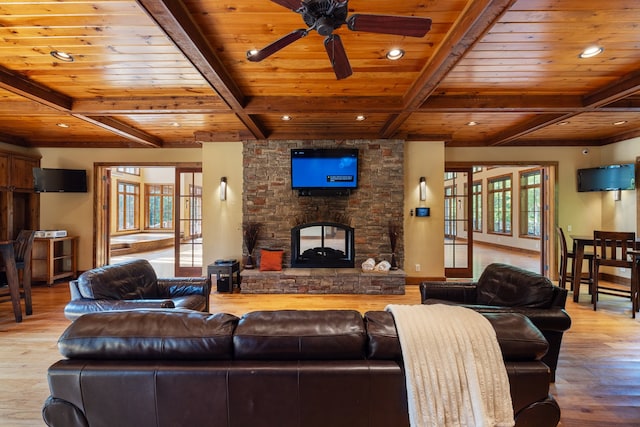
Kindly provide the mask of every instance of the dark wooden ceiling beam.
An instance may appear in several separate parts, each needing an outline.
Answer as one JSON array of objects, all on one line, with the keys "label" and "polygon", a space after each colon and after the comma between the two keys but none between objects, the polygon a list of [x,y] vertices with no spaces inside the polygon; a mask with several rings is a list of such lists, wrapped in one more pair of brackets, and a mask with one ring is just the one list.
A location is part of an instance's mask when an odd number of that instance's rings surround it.
[{"label": "dark wooden ceiling beam", "polygon": [[2,132],[0,132],[0,142],[2,142],[8,144],[27,147],[31,145],[23,138],[13,135]]},{"label": "dark wooden ceiling beam", "polygon": [[530,133],[548,126],[562,121],[574,116],[574,112],[567,114],[548,114],[540,115],[511,127],[504,131],[499,133],[485,142],[485,145],[490,146],[504,145]]},{"label": "dark wooden ceiling beam", "polygon": [[168,36],[176,46],[191,62],[203,77],[236,114],[241,121],[257,139],[265,139],[267,134],[260,124],[249,114],[243,110],[246,102],[245,97],[218,57],[192,17],[184,3],[180,0],[136,0],[140,5]]},{"label": "dark wooden ceiling beam", "polygon": [[230,132],[220,132],[200,131],[196,131],[194,134],[195,143],[196,142],[200,144],[207,143],[226,142],[230,142],[249,140],[254,139],[252,134],[248,131]]},{"label": "dark wooden ceiling beam", "polygon": [[557,112],[572,112],[582,108],[582,97],[570,95],[484,95],[431,95],[420,108],[419,112],[449,112],[453,113],[460,112],[538,112],[542,113]]},{"label": "dark wooden ceiling beam", "polygon": [[73,111],[78,114],[95,115],[151,114],[209,114],[232,113],[228,105],[219,98],[214,96],[208,97],[204,96],[192,97],[163,97],[131,97],[121,98],[115,97],[75,100],[73,103]]},{"label": "dark wooden ceiling beam", "polygon": [[516,0],[469,0],[465,9],[437,50],[427,63],[419,76],[408,91],[405,97],[405,112],[391,116],[380,132],[381,137],[388,138],[393,136],[407,119],[412,111],[417,110],[427,99],[440,84],[451,70],[465,55],[489,30],[509,7],[513,4]]},{"label": "dark wooden ceiling beam", "polygon": [[38,84],[27,78],[19,74],[2,67],[0,67],[0,87],[6,90],[57,110],[67,112],[72,109],[73,100],[69,97]]},{"label": "dark wooden ceiling beam", "polygon": [[[104,117],[88,117],[81,114],[77,114],[73,112],[73,99],[36,83],[25,77],[0,67],[0,86],[4,89],[66,114],[70,114],[78,118],[97,125],[128,139],[147,145],[158,146],[162,146],[162,141],[139,130],[118,121],[112,118]],[[15,145],[25,145],[24,141],[20,138],[14,137]],[[11,136],[6,134],[6,140],[10,142]]]},{"label": "dark wooden ceiling beam", "polygon": [[604,87],[584,97],[584,105],[593,108],[597,108],[620,100],[639,91],[640,91],[640,71],[628,74],[628,75],[612,84]]},{"label": "dark wooden ceiling beam", "polygon": [[73,116],[119,135],[127,139],[135,141],[141,144],[153,147],[162,147],[162,140],[152,135],[146,133],[117,120],[107,116],[95,116],[75,115]]},{"label": "dark wooden ceiling beam", "polygon": [[[563,115],[541,115],[531,120],[517,125],[507,129],[487,141],[486,144],[491,146],[498,145],[504,145],[535,131],[564,120],[568,119],[584,112],[605,111],[604,106],[614,103],[623,99],[640,91],[640,72],[633,72],[614,83],[595,91],[590,94],[583,97],[582,107],[575,109],[572,113]],[[616,137],[612,137],[616,142],[623,140]]]},{"label": "dark wooden ceiling beam", "polygon": [[360,113],[364,114],[369,113],[381,113],[400,112],[403,108],[403,100],[399,97],[376,97],[364,96],[344,97],[338,96],[330,97],[322,96],[306,97],[262,96],[249,99],[245,107],[245,111],[250,114],[283,114],[306,113],[332,113],[337,112]]}]

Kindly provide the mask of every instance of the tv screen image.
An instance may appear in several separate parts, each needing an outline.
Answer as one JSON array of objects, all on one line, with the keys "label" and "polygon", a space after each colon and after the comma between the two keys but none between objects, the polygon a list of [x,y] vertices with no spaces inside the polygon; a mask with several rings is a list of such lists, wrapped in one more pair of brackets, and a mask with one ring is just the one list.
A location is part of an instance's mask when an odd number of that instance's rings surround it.
[{"label": "tv screen image", "polygon": [[635,189],[635,164],[618,164],[592,168],[578,169],[577,174],[578,192],[600,191],[623,190],[631,190]]},{"label": "tv screen image", "polygon": [[86,170],[80,169],[65,169],[43,168],[33,168],[34,188],[34,192],[87,192],[87,177]]},{"label": "tv screen image", "polygon": [[292,189],[356,189],[358,184],[358,149],[291,149],[291,177]]}]

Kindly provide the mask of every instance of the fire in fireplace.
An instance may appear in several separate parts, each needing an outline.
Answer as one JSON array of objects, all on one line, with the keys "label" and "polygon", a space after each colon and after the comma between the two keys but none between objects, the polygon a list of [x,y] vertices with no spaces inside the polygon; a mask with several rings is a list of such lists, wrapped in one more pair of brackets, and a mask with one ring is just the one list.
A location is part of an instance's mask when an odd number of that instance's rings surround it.
[{"label": "fire in fireplace", "polygon": [[344,224],[329,222],[316,222],[299,225],[291,229],[291,267],[318,268],[353,268],[355,264],[354,235],[354,229]]}]

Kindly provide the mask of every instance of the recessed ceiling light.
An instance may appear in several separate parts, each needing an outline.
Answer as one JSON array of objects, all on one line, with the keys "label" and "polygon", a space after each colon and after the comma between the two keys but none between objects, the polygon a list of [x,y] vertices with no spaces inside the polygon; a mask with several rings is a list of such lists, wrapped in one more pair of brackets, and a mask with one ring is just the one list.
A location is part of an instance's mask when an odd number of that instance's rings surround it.
[{"label": "recessed ceiling light", "polygon": [[65,123],[58,123],[55,125],[61,128],[69,128],[69,125]]},{"label": "recessed ceiling light", "polygon": [[281,115],[281,120],[284,121],[291,121],[292,119],[292,117],[288,115],[283,115],[282,117]]},{"label": "recessed ceiling light", "polygon": [[362,115],[357,115],[356,118],[357,121],[362,121],[366,120],[366,116]]},{"label": "recessed ceiling light", "polygon": [[627,123],[627,121],[625,120],[622,120],[614,122],[613,123],[614,126],[619,126]]},{"label": "recessed ceiling light", "polygon": [[474,121],[469,121],[469,122],[465,124],[468,126],[475,126],[479,124],[478,122]]},{"label": "recessed ceiling light", "polygon": [[405,52],[401,49],[391,49],[386,55],[387,59],[392,60],[398,60],[404,56]]},{"label": "recessed ceiling light", "polygon": [[55,50],[50,52],[51,56],[52,56],[57,59],[64,62],[73,62],[75,58],[71,55],[65,52]]},{"label": "recessed ceiling light", "polygon": [[595,56],[603,52],[603,48],[599,46],[591,46],[582,51],[579,55],[580,58],[590,58]]},{"label": "recessed ceiling light", "polygon": [[173,127],[179,127],[181,126],[180,123],[176,122],[172,122],[171,125]]},{"label": "recessed ceiling light", "polygon": [[564,126],[569,124],[571,122],[567,121],[563,121],[556,124],[559,126]]}]

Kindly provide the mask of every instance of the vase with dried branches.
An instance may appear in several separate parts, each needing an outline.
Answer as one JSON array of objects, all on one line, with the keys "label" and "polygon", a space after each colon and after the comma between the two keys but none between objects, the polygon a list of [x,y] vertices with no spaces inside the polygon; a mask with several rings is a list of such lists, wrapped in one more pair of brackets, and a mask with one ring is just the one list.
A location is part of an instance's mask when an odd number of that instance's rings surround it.
[{"label": "vase with dried branches", "polygon": [[397,242],[400,230],[398,225],[391,222],[389,222],[388,227],[388,232],[389,236],[392,255],[391,256],[391,265],[390,270],[398,270],[398,267],[395,255],[396,248],[397,246]]},{"label": "vase with dried branches", "polygon": [[261,223],[250,222],[245,224],[243,236],[248,255],[244,267],[246,269],[254,269],[252,254],[256,245],[258,237],[261,227]]}]

